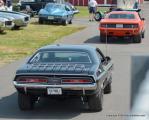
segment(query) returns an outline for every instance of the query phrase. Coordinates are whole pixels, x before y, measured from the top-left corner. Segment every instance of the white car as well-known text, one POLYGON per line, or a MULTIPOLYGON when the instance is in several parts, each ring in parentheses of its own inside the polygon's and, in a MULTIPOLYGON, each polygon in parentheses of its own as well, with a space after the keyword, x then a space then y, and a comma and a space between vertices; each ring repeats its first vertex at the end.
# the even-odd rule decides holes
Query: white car
POLYGON ((15 25, 14 22, 6 18, 0 17, 0 33, 4 31, 6 29, 12 29, 14 26, 15 25))
POLYGON ((12 11, 0 11, 0 17, 7 18, 7 19, 11 17, 12 19, 13 17, 13 22, 15 23, 14 28, 18 29, 18 28, 27 26, 30 20, 30 16, 26 14, 12 11))

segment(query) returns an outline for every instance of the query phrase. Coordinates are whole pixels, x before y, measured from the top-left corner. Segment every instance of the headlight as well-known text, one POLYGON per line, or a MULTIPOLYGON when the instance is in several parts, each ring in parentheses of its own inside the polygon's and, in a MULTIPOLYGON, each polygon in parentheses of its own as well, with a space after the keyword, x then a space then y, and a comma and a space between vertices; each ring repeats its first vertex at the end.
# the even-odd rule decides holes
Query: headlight
POLYGON ((5 21, 5 25, 7 26, 11 26, 12 25, 12 21, 5 21))

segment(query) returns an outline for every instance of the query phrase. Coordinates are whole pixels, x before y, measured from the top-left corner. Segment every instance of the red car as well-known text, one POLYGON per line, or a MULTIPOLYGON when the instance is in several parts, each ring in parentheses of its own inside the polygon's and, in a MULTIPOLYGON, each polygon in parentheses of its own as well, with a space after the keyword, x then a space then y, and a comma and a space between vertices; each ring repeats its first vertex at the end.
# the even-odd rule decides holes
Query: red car
POLYGON ((144 23, 145 25, 145 19, 140 17, 140 16, 139 12, 133 11, 113 11, 109 13, 105 16, 105 18, 100 21, 100 27, 99 25, 100 34, 100 38, 101 42, 105 42, 106 40, 106 36, 109 37, 128 37, 132 38, 133 42, 138 43, 140 43, 142 38, 144 38, 145 30, 144 23))

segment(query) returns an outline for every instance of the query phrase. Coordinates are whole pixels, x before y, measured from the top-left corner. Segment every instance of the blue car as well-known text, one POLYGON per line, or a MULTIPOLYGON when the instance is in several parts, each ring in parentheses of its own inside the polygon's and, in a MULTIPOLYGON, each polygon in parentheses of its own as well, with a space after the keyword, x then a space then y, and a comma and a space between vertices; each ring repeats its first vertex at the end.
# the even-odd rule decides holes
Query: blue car
POLYGON ((48 3, 45 7, 45 8, 40 10, 39 13, 39 24, 42 24, 46 21, 53 22, 57 22, 63 24, 63 25, 72 24, 72 21, 74 13, 68 5, 64 4, 52 3, 48 3))

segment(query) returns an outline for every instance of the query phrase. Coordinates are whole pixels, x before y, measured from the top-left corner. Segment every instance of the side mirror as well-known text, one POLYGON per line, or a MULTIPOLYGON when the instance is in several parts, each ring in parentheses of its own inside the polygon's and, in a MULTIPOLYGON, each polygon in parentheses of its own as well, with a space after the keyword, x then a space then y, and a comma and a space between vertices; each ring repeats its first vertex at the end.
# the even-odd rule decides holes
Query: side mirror
POLYGON ((145 21, 145 18, 141 18, 142 21, 145 21))
POLYGON ((65 7, 66 11, 70 11, 71 10, 67 7, 65 7))
POLYGON ((106 61, 111 61, 111 58, 108 56, 105 57, 106 61))

